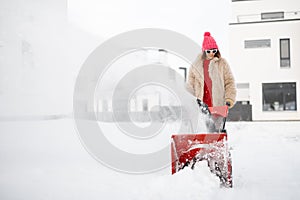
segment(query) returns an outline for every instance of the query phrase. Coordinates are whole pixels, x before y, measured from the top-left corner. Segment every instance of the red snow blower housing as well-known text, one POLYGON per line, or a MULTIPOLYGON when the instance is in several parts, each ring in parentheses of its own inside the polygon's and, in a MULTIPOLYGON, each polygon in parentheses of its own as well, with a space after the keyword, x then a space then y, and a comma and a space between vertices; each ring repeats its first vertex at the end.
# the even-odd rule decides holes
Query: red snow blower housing
POLYGON ((227 142, 227 138, 228 136, 225 127, 226 118, 228 113, 228 106, 221 106, 219 107, 209 107, 210 115, 210 120, 213 124, 214 128, 206 133, 186 134, 180 134, 172 135, 171 151, 172 167, 172 174, 173 174, 186 167, 190 167, 193 169, 196 163, 200 161, 206 160, 211 172, 216 175, 220 178, 221 186, 228 187, 232 187, 232 169, 231 158, 227 142))

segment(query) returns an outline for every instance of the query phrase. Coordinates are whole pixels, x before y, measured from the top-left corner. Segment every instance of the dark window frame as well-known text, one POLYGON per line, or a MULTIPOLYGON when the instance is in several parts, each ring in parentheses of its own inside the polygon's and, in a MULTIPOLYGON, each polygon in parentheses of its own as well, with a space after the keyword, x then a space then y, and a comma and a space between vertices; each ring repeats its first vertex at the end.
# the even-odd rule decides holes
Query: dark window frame
POLYGON ((271 12, 261 13, 261 20, 267 20, 280 19, 284 19, 284 12, 282 11, 278 12, 271 12), (278 16, 275 15, 279 14, 278 15, 278 16))
POLYGON ((271 39, 254 39, 250 40, 244 40, 244 49, 262 48, 271 48, 271 39))
POLYGON ((276 82, 274 83, 262 83, 262 105, 263 103, 262 110, 263 112, 268 111, 274 112, 275 111, 282 111, 280 112, 287 111, 297 111, 297 83, 295 82, 276 82), (274 102, 278 102, 277 106, 277 109, 274 102), (289 104, 292 102, 294 104, 289 104), (292 99, 288 99, 291 98, 292 96, 292 99))
POLYGON ((291 63, 290 48, 290 38, 282 38, 279 40, 280 52, 280 67, 283 68, 289 68, 291 67, 291 63), (282 52, 282 41, 288 41, 288 57, 283 57, 282 52), (284 64, 287 60, 289 64, 287 66, 284 64))

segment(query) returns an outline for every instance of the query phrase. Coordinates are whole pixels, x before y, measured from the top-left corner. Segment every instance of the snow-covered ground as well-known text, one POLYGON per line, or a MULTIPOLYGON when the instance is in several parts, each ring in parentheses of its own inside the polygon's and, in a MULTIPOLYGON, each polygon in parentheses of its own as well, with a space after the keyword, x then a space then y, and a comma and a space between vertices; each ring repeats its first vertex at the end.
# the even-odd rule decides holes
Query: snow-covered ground
POLYGON ((219 188, 217 178, 210 174, 204 163, 200 163, 195 170, 184 170, 171 177, 169 168, 150 174, 134 175, 117 172, 106 167, 98 162, 84 149, 76 132, 73 120, 69 119, 61 119, 57 120, 25 121, 0 121, 0 200, 17 199, 90 199, 131 199, 215 199, 229 200, 238 199, 281 199, 299 199, 300 193, 300 140, 300 122, 231 122, 227 124, 230 145, 232 146, 234 185, 233 189, 219 188))

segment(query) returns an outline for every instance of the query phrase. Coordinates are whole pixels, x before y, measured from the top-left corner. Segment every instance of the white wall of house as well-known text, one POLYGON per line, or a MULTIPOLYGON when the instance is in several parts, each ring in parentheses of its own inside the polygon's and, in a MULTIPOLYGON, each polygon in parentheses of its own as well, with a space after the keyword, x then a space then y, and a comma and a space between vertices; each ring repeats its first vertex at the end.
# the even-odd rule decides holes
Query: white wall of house
POLYGON ((230 24, 229 45, 230 63, 237 83, 249 83, 249 99, 253 109, 253 120, 300 120, 300 59, 299 55, 300 49, 300 4, 298 0, 280 1, 261 0, 258 1, 232 2, 232 12, 233 16, 230 24), (282 82, 296 82, 296 91, 297 111, 263 111, 263 100, 262 83, 280 83, 282 82), (290 59, 291 65, 287 68, 280 67, 280 39, 290 38, 290 59), (271 43, 270 47, 258 48, 245 48, 244 40, 259 40, 261 39, 270 39, 271 43), (276 19, 268 20, 260 20, 261 13, 270 12, 278 12, 285 11, 285 18, 281 20, 276 19), (237 22, 238 16, 251 16, 252 18, 243 18, 244 21, 237 22), (259 16, 258 20, 252 16, 259 16))
MULTIPOLYGON (((287 0, 283 1, 273 0, 243 0, 245 1, 240 1, 232 2, 231 5, 231 18, 230 22, 238 22, 238 19, 243 20, 249 20, 249 21, 257 19, 257 14, 263 13, 266 12, 276 12, 280 11, 289 12, 299 11, 300 4, 300 0, 287 0)), ((300 13, 298 16, 299 17, 300 13)))

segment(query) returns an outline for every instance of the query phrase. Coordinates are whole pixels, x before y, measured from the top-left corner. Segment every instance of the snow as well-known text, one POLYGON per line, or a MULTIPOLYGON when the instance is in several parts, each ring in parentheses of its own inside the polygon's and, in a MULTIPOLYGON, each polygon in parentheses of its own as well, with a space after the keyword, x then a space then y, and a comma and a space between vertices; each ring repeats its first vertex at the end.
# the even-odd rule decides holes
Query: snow
POLYGON ((129 199, 231 199, 299 199, 300 175, 299 171, 300 163, 300 122, 228 122, 227 127, 229 135, 229 142, 232 148, 234 185, 233 189, 220 188, 216 177, 210 174, 205 162, 199 163, 195 170, 186 169, 175 175, 170 175, 170 167, 151 174, 135 175, 117 172, 106 167, 98 162, 84 149, 76 132, 73 120, 69 119, 61 119, 57 120, 25 121, 0 121, 0 199, 129 199))
POLYGON ((176 200, 183 199, 208 199, 212 197, 214 191, 219 189, 219 179, 211 173, 207 166, 207 162, 202 162, 196 165, 194 170, 187 168, 186 170, 182 170, 172 176, 168 175, 163 175, 158 177, 154 177, 148 184, 143 186, 140 191, 136 192, 137 196, 144 197, 141 199, 172 199, 176 200))

